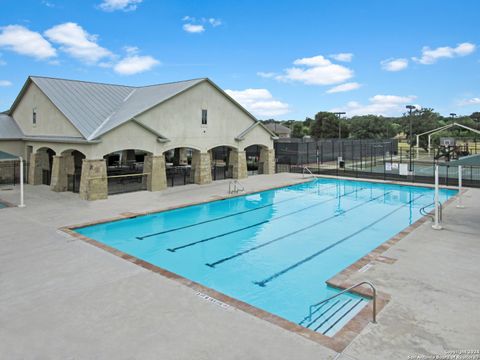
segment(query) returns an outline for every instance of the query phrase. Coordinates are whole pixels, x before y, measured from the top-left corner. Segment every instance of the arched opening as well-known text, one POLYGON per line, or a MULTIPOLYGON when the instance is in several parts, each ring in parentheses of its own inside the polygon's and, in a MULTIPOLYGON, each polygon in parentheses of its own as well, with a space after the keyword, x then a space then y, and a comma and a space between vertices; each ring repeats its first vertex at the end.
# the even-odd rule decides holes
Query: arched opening
POLYGON ((222 180, 230 178, 233 178, 233 165, 231 159, 231 151, 235 149, 229 146, 218 146, 209 150, 211 162, 212 180, 222 180))
POLYGON ((147 180, 146 176, 149 174, 144 173, 144 166, 145 156, 150 155, 151 153, 143 150, 135 149, 125 149, 106 154, 103 158, 105 159, 108 185, 108 195, 138 191, 147 190, 147 180))
POLYGON ((86 156, 81 152, 77 150, 73 150, 69 149, 62 152, 61 155, 64 160, 64 166, 66 178, 67 178, 66 191, 70 191, 75 193, 79 193, 81 179, 82 163, 86 156))
POLYGON ((35 152, 35 156, 33 160, 30 165, 30 172, 29 177, 32 181, 34 185, 42 184, 45 185, 50 185, 51 181, 53 161, 53 157, 56 155, 55 151, 50 148, 46 147, 42 147, 35 152))
POLYGON ((194 183, 194 180, 192 168, 192 159, 195 152, 199 150, 187 147, 178 147, 164 152, 167 184, 167 186, 171 187, 184 185, 194 183))
POLYGON ((273 174, 275 173, 275 153, 274 149, 271 149, 264 145, 258 144, 254 144, 245 148, 248 175, 273 174))
POLYGON ((259 163, 261 150, 262 146, 260 145, 251 145, 245 148, 247 163, 247 172, 250 177, 250 175, 254 175, 261 174, 262 172, 260 167, 260 172, 259 169, 259 163))

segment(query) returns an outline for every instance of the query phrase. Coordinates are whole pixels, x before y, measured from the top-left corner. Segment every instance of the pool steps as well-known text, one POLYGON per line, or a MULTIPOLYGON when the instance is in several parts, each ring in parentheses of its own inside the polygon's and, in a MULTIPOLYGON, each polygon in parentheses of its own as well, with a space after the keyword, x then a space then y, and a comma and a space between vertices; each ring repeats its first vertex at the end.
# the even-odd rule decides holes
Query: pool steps
POLYGON ((315 331, 331 337, 337 332, 368 304, 369 300, 365 298, 346 294, 339 296, 321 304, 312 311, 311 318, 309 314, 298 324, 315 331))

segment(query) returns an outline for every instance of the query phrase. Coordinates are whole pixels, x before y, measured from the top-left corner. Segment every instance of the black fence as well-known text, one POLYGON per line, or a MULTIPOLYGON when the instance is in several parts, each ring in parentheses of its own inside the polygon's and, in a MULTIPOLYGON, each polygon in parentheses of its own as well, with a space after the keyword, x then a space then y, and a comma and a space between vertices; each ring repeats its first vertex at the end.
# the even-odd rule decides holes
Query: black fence
POLYGON ((322 164, 338 160, 341 157, 343 161, 354 160, 391 154, 396 155, 398 151, 398 140, 394 139, 378 140, 358 140, 336 139, 327 139, 314 141, 310 139, 305 140, 301 139, 280 139, 275 142, 275 152, 278 164, 322 164))
MULTIPOLYGON (((9 185, 14 186, 20 184, 20 161, 16 160, 4 160, 0 162, 0 185, 9 185)), ((23 163, 24 171, 24 183, 28 183, 28 164, 25 160, 23 163)))
POLYGON ((185 185, 193 183, 191 167, 189 166, 172 166, 166 168, 167 186, 178 186, 185 185))
MULTIPOLYGON (((305 148, 312 147, 311 143, 298 147, 300 154, 289 153, 287 157, 282 153, 283 147, 276 147, 280 150, 276 164, 276 172, 308 173, 359 178, 409 182, 414 183, 434 183, 435 164, 439 164, 439 180, 441 185, 452 186, 458 186, 459 167, 443 159, 438 161, 434 159, 434 154, 429 154, 423 151, 398 149, 398 142, 376 141, 366 142, 362 141, 353 142, 346 141, 342 144, 333 145, 333 151, 327 152, 322 161, 321 151, 315 154, 315 162, 309 152, 306 156, 305 148)), ((462 166, 462 181, 464 186, 471 187, 480 187, 480 166, 462 166)), ((319 149, 332 146, 330 142, 323 142, 323 145, 314 143, 319 149)), ((295 148, 288 143, 291 152, 295 148)))

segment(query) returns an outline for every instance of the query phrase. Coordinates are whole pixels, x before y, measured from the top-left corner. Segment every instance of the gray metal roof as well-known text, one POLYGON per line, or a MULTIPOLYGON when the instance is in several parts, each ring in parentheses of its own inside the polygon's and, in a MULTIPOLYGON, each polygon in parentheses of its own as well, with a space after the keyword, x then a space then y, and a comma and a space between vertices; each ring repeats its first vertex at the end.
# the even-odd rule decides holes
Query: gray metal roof
POLYGON ((265 123, 264 125, 269 129, 277 134, 289 134, 291 133, 291 129, 281 124, 277 123, 265 123))
POLYGON ((0 139, 20 139, 24 136, 21 130, 16 123, 12 117, 7 114, 3 113, 0 113, 0 139))
POLYGON ((88 139, 92 139, 105 133, 138 115, 179 93, 180 93, 206 79, 196 79, 194 80, 190 80, 178 82, 135 88, 116 110, 106 120, 88 139))
POLYGON ((206 79, 199 79, 141 87, 136 87, 51 78, 33 76, 29 77, 79 131, 86 139, 91 140, 96 138, 129 120, 141 113, 206 79))

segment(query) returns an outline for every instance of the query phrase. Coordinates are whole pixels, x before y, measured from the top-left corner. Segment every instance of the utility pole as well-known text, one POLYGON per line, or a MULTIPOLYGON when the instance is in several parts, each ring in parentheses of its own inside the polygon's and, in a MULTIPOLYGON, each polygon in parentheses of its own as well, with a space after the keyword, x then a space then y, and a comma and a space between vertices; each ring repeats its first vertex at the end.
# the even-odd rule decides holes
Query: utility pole
POLYGON ((341 116, 346 114, 346 112, 335 112, 333 113, 337 116, 338 120, 338 126, 339 134, 338 138, 341 139, 341 124, 340 119, 341 121, 341 116))

